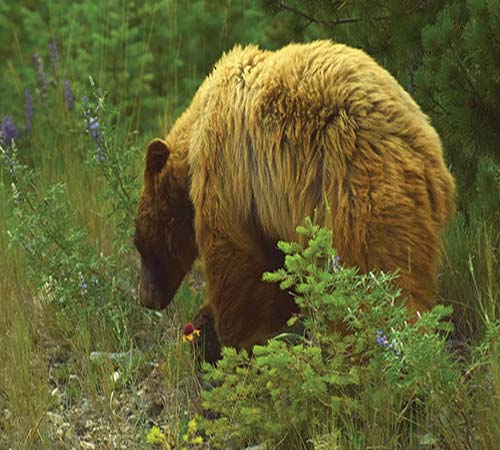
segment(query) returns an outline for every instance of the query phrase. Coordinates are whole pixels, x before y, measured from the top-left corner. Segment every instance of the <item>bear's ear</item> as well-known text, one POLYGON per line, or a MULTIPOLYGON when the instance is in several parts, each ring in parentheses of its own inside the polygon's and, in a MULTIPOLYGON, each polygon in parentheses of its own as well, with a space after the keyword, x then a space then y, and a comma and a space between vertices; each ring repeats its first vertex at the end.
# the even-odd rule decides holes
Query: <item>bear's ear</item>
POLYGON ((166 144, 163 140, 157 138, 150 142, 147 149, 146 160, 146 171, 149 175, 153 175, 158 173, 162 170, 166 163, 170 152, 166 144))

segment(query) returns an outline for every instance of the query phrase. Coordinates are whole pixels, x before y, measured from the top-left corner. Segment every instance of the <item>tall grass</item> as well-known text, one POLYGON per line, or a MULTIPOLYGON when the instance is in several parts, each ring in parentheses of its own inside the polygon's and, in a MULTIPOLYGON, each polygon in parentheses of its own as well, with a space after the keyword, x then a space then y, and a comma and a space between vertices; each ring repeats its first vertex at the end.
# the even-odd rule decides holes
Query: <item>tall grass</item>
MULTIPOLYGON (((102 195, 109 187, 99 174, 99 168, 86 160, 84 153, 92 150, 92 143, 81 128, 71 142, 64 136, 39 141, 37 152, 53 154, 53 164, 46 160, 37 163, 38 173, 33 175, 30 201, 17 208, 47 247, 34 254, 26 253, 23 248, 12 243, 12 232, 19 224, 14 214, 15 206, 7 172, 3 174, 0 226, 0 299, 0 419, 0 448, 73 448, 86 434, 78 431, 86 421, 100 417, 111 431, 95 432, 89 436, 93 439, 102 434, 114 432, 118 435, 129 417, 117 418, 124 404, 136 414, 124 441, 139 448, 151 426, 151 418, 164 417, 177 440, 193 413, 198 387, 191 351, 181 340, 181 324, 193 316, 201 299, 186 286, 180 290, 175 306, 165 314, 150 313, 138 306, 134 289, 124 293, 122 288, 113 289, 114 280, 105 272, 100 282, 107 285, 101 289, 106 298, 78 295, 68 278, 67 295, 64 289, 52 292, 45 281, 51 274, 44 270, 45 258, 52 256, 61 260, 60 269, 68 269, 65 257, 70 261, 81 252, 82 270, 89 268, 103 254, 120 260, 128 273, 133 274, 136 263, 130 239, 116 243, 117 236, 121 239, 131 234, 131 230, 119 230, 112 208, 113 201, 102 195), (44 207, 50 187, 61 180, 65 182, 66 190, 56 198, 58 208, 71 216, 66 224, 59 220, 59 212, 44 207), (68 242, 76 244, 77 248, 56 249, 51 239, 74 233, 73 225, 85 230, 87 235, 68 242), (153 370, 159 373, 161 392, 136 396, 153 370), (86 404, 90 405, 84 418, 72 413, 86 404), (106 357, 117 352, 123 354, 124 360, 116 362, 106 357), (119 404, 113 401, 119 396, 134 398, 119 404), (105 356, 97 361, 90 357, 96 350, 105 356), (50 234, 45 225, 52 228, 57 236, 50 234), (63 429, 57 419, 70 425, 63 429), (86 248, 93 248, 96 254, 89 254, 86 248), (73 417, 83 424, 70 423, 73 417), (150 411, 155 403, 158 409, 150 411), (159 369, 153 365, 161 362, 159 369), (128 358, 129 353, 138 357, 128 358)), ((19 141, 19 152, 26 150, 27 141, 19 141)), ((136 286, 135 276, 128 279, 130 287, 136 286)), ((141 156, 137 153, 137 170, 138 174, 141 156)), ((22 234, 29 229, 21 229, 20 239, 28 235, 22 234)), ((112 448, 110 441, 102 448, 112 448)))
POLYGON ((24 258, 21 252, 7 252, 5 228, 1 222, 0 269, 2 276, 0 280, 0 401, 2 412, 0 445, 5 446, 9 443, 27 443, 35 441, 47 441, 43 424, 46 411, 49 406, 48 371, 43 350, 38 345, 40 337, 37 325, 43 312, 39 305, 31 300, 30 285, 26 283, 25 271, 23 269, 24 258))
POLYGON ((469 224, 465 223, 464 214, 459 213, 455 220, 451 225, 444 239, 443 254, 439 280, 440 284, 440 297, 443 302, 451 304, 454 309, 454 321, 456 325, 455 338, 465 340, 477 340, 485 331, 488 326, 500 318, 500 288, 499 265, 500 232, 493 224, 484 219, 478 214, 473 215, 469 224))
MULTIPOLYGON (((129 172, 140 178, 144 145, 152 134, 160 134, 158 119, 149 121, 156 126, 139 135, 137 128, 143 111, 151 107, 142 105, 144 98, 152 104, 145 82, 147 57, 137 61, 136 55, 149 47, 150 33, 139 36, 129 28, 129 10, 120 8, 120 16, 108 15, 125 32, 117 35, 112 24, 93 31, 101 44, 98 59, 91 59, 82 42, 76 12, 78 8, 91 7, 90 3, 76 8, 59 36, 55 36, 46 28, 45 17, 56 23, 63 17, 53 12, 62 5, 49 5, 50 17, 41 11, 25 12, 38 26, 38 32, 45 33, 39 44, 22 38, 13 26, 13 53, 7 79, 2 80, 11 100, 9 113, 16 113, 17 127, 22 128, 22 100, 25 87, 38 88, 34 98, 35 114, 32 132, 20 135, 17 141, 20 162, 34 170, 28 187, 31 200, 17 208, 11 189, 11 180, 5 165, 0 172, 0 299, 0 448, 75 448, 80 440, 101 440, 100 448, 115 448, 105 434, 121 434, 126 424, 130 429, 121 440, 136 449, 143 445, 152 420, 167 420, 177 440, 191 415, 198 388, 191 352, 181 340, 181 324, 190 318, 200 300, 187 287, 179 294, 179 308, 174 307, 166 314, 149 313, 137 306, 134 271, 137 261, 131 243, 134 212, 128 214, 128 223, 123 222, 126 212, 116 210, 115 193, 106 176, 116 177, 110 167, 102 168, 93 161, 93 142, 85 132, 81 95, 91 96, 96 89, 89 82, 89 75, 103 82, 103 88, 114 102, 106 134, 114 158, 130 165, 129 172), (61 258, 61 268, 70 269, 67 261, 81 250, 82 269, 92 270, 101 253, 123 263, 124 279, 131 290, 115 289, 113 273, 103 274, 103 299, 86 298, 68 286, 67 295, 54 294, 43 281, 49 277, 41 256, 61 258), (12 230, 19 226, 16 209, 27 221, 18 238, 22 239, 31 229, 46 246, 37 254, 26 254, 21 245, 12 242, 12 230), (36 72, 30 65, 30 51, 38 51, 45 60, 45 75, 52 80, 45 88, 48 94, 43 98, 36 72), (53 37, 58 41, 60 53, 57 73, 51 73, 46 45, 53 37), (60 237, 64 241, 77 227, 86 233, 71 240, 78 248, 56 249, 53 240, 60 237), (76 98, 75 110, 70 111, 62 89, 62 81, 69 78, 76 98), (157 393, 143 394, 145 380, 154 373, 161 381, 157 393), (63 182, 64 189, 52 204, 46 203, 51 186, 63 182), (100 418, 109 430, 85 430, 85 421, 100 418), (107 81, 117 68, 108 64, 111 54, 122 69, 117 85, 107 81), (126 358, 117 362, 107 356, 117 352, 126 358), (130 350, 137 351, 138 360, 126 359, 130 350), (124 408, 132 411, 134 418, 122 417, 124 408), (105 356, 92 361, 91 354, 97 351, 105 356), (121 153, 124 148, 131 148, 125 162, 121 153), (59 220, 58 213, 68 216, 67 223, 59 220), (133 80, 126 78, 132 73, 140 76, 133 80), (49 227, 59 235, 50 236, 49 227), (85 408, 85 415, 74 412, 85 408), (22 65, 14 65, 12 61, 23 61, 22 65), (15 86, 14 95, 7 87, 15 86), (66 34, 70 40, 60 40, 66 34), (119 404, 115 399, 126 398, 119 404)), ((132 209, 139 193, 140 179, 126 187, 132 209)), ((152 10, 148 21, 150 32, 156 11, 152 10)), ((162 110, 162 101, 152 103, 162 110)), ((111 10, 122 2, 108 5, 111 10)), ((96 15, 103 12, 92 7, 96 15)))

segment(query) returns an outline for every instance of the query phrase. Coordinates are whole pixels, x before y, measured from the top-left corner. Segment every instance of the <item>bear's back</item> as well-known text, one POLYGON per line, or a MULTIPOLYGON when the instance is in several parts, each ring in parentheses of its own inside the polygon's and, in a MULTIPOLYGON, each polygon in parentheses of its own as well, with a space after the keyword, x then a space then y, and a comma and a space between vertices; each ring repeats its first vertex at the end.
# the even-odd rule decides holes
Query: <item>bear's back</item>
MULTIPOLYGON (((195 97, 199 107, 192 135, 189 158, 194 179, 193 196, 204 195, 205 212, 210 215, 211 202, 218 218, 226 217, 222 210, 238 215, 236 222, 241 224, 256 214, 267 234, 288 239, 295 235, 295 228, 322 203, 325 192, 334 207, 344 190, 350 198, 357 183, 361 183, 358 191, 384 177, 398 191, 399 176, 393 177, 391 166, 400 165, 396 172, 403 170, 414 173, 424 172, 424 166, 433 165, 445 172, 439 138, 418 106, 389 73, 362 51, 327 41, 319 41, 309 44, 293 44, 275 52, 263 51, 254 46, 236 48, 222 57, 195 97), (217 200, 206 196, 209 178, 210 190, 217 193, 217 200)), ((435 217, 438 222, 445 222, 444 218, 435 217)))

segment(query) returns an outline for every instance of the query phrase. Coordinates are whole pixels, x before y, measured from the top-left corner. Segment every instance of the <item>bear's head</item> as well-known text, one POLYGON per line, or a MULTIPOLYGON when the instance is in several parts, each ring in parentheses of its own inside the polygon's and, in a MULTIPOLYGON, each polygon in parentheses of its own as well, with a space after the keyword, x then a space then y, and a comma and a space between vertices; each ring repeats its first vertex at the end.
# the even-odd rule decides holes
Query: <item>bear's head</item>
POLYGON ((144 174, 144 185, 137 213, 134 243, 141 257, 141 266, 139 288, 139 299, 143 306, 154 309, 163 309, 170 303, 184 277, 191 267, 198 253, 194 231, 194 210, 190 199, 186 172, 183 164, 177 160, 163 140, 155 139, 148 146, 144 174))

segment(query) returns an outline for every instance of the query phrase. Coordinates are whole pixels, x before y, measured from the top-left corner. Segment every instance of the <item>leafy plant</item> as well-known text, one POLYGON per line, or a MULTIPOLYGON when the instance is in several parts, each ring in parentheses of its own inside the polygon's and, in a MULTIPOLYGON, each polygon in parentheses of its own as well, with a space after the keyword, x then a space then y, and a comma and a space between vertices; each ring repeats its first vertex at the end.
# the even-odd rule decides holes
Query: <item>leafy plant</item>
MULTIPOLYGON (((137 151, 133 145, 118 152, 118 143, 111 141, 112 130, 103 123, 106 111, 103 96, 96 93, 96 105, 91 113, 88 99, 84 106, 86 130, 92 138, 87 145, 95 148, 85 153, 90 172, 95 174, 95 181, 103 179, 100 200, 111 205, 109 217, 116 228, 111 253, 105 254, 99 243, 91 238, 90 231, 76 221, 76 213, 67 201, 68 193, 66 183, 59 181, 40 190, 39 172, 20 160, 19 153, 14 141, 8 146, 2 148, 5 173, 10 180, 13 215, 9 232, 11 246, 24 249, 28 258, 30 275, 38 292, 38 300, 43 303, 59 303, 63 313, 74 313, 76 306, 80 314, 86 311, 91 316, 96 309, 102 309, 106 318, 114 324, 114 332, 121 341, 127 331, 120 328, 121 317, 133 308, 135 291, 133 283, 132 264, 123 264, 123 259, 130 251, 129 238, 133 223, 135 198, 130 195, 137 195, 137 176, 132 173, 131 157, 137 151), (118 303, 109 300, 120 296, 125 301, 118 303)), ((133 338, 129 335, 122 343, 133 338)))
POLYGON ((437 414, 442 403, 457 393, 461 374, 446 349, 446 339, 453 327, 445 320, 451 313, 451 307, 439 306, 416 317, 411 316, 393 283, 394 276, 382 273, 359 274, 356 269, 340 267, 332 242, 332 232, 307 220, 306 225, 297 229, 309 241, 305 249, 296 243, 278 243, 279 248, 285 253, 285 267, 273 273, 266 273, 263 278, 269 282, 279 282, 282 289, 291 289, 301 312, 288 323, 301 322, 305 332, 295 337, 299 344, 291 345, 284 340, 290 333, 279 335, 264 346, 256 346, 251 357, 245 352, 225 348, 222 359, 215 368, 206 364, 206 381, 215 387, 203 393, 204 407, 217 419, 205 422, 207 435, 216 446, 222 446, 226 440, 237 446, 264 443, 270 447, 301 448, 320 431, 324 434, 346 433, 341 427, 346 421, 352 423, 356 434, 367 433, 361 425, 376 419, 382 401, 362 402, 366 397, 391 386, 392 391, 384 401, 393 408, 390 412, 390 426, 409 433, 412 427, 408 423, 410 414, 422 407, 432 414, 437 414), (401 404, 407 405, 398 411, 401 404))

